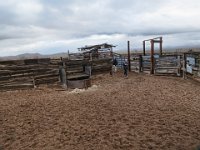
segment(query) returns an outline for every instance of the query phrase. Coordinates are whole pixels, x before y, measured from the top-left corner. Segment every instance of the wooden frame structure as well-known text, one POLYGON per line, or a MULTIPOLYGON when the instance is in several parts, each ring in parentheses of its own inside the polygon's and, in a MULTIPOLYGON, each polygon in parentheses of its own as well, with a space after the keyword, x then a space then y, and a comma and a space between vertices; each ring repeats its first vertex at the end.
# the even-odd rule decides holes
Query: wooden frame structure
POLYGON ((117 47, 111 44, 104 43, 102 44, 95 45, 89 46, 82 47, 77 49, 80 51, 81 51, 84 57, 84 59, 91 60, 95 59, 99 59, 101 56, 99 55, 103 55, 102 57, 104 58, 109 56, 110 57, 112 58, 113 54, 113 47, 117 47))
POLYGON ((154 74, 154 51, 155 53, 154 47, 155 43, 159 43, 160 51, 160 55, 162 55, 162 46, 163 42, 162 37, 157 37, 155 38, 154 38, 146 40, 143 41, 143 54, 145 57, 146 53, 146 42, 150 41, 151 45, 151 69, 150 73, 153 74, 154 74))

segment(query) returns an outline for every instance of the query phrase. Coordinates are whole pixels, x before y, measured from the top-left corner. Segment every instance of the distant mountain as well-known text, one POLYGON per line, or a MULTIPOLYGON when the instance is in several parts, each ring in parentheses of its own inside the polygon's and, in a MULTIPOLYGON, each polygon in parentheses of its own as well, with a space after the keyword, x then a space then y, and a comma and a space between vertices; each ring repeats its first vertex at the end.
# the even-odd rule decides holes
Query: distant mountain
MULTIPOLYGON (((0 61, 11 60, 20 60, 27 59, 44 58, 59 58, 61 57, 66 58, 68 57, 68 53, 60 53, 45 55, 43 55, 39 53, 23 53, 25 54, 21 54, 16 56, 10 56, 0 57, 0 61)), ((200 48, 170 48, 166 49, 163 49, 163 52, 166 53, 174 53, 174 52, 178 53, 182 52, 186 52, 190 50, 191 50, 195 52, 200 52, 200 48)), ((127 54, 127 50, 114 50, 114 52, 122 54, 127 54)), ((140 49, 141 50, 134 49, 136 50, 131 50, 131 53, 141 53, 144 52, 140 49)), ((150 52, 150 49, 149 49, 145 51, 148 52, 146 53, 150 52)), ((155 52, 160 52, 157 50, 155 50, 155 52)))
POLYGON ((59 53, 47 55, 43 55, 39 53, 26 53, 18 55, 14 56, 10 56, 0 57, 0 61, 11 60, 19 60, 28 59, 43 58, 58 58, 62 57, 64 58, 68 57, 68 54, 66 53, 59 53))

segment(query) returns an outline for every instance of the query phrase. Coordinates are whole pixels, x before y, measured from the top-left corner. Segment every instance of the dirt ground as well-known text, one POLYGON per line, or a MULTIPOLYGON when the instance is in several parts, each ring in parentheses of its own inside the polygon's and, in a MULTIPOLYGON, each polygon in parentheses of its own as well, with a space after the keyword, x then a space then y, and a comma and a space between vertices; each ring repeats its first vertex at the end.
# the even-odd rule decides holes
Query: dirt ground
POLYGON ((128 78, 123 78, 122 73, 118 73, 112 77, 109 75, 100 75, 92 78, 93 87, 85 91, 81 90, 69 91, 62 91, 55 88, 49 88, 45 87, 32 90, 5 92, 0 92, 0 150, 54 150, 58 149, 69 150, 110 150, 114 149, 135 150, 194 150, 200 146, 200 86, 189 81, 174 77, 162 77, 146 75, 140 75, 131 73, 128 78))

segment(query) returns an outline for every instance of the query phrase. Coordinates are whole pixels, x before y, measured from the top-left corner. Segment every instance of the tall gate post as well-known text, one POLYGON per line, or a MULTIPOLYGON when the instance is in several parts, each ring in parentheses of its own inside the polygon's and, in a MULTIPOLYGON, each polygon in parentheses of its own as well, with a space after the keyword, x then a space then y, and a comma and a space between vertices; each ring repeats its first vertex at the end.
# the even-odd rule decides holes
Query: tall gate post
POLYGON ((130 56, 130 41, 127 42, 128 46, 128 61, 129 73, 131 71, 131 67, 130 56))
POLYGON ((183 78, 186 79, 186 75, 187 65, 186 66, 187 63, 187 59, 186 61, 187 57, 186 59, 186 53, 184 53, 183 56, 183 78))
POLYGON ((154 74, 154 66, 155 68, 154 63, 154 40, 149 41, 151 42, 151 69, 150 74, 154 74))
POLYGON ((145 47, 145 41, 143 41, 143 54, 145 57, 146 53, 145 50, 146 52, 145 47))
POLYGON ((142 72, 143 70, 143 64, 142 61, 143 63, 142 56, 142 55, 139 55, 139 72, 142 72))

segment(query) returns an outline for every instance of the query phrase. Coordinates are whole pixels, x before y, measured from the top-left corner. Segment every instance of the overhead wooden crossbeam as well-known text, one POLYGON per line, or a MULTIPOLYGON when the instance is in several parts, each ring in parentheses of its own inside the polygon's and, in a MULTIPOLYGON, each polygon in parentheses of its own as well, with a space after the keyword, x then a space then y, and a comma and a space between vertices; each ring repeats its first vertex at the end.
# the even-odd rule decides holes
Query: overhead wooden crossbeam
POLYGON ((143 55, 146 55, 146 42, 151 41, 149 42, 153 41, 153 44, 158 43, 160 44, 159 48, 160 46, 160 55, 162 55, 162 48, 163 38, 161 37, 155 37, 157 38, 148 39, 143 41, 143 55))
POLYGON ((159 39, 163 37, 155 37, 155 38, 144 40, 145 41, 149 41, 159 39))

